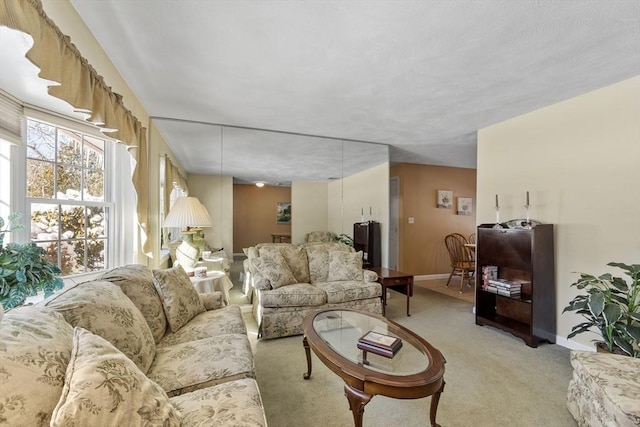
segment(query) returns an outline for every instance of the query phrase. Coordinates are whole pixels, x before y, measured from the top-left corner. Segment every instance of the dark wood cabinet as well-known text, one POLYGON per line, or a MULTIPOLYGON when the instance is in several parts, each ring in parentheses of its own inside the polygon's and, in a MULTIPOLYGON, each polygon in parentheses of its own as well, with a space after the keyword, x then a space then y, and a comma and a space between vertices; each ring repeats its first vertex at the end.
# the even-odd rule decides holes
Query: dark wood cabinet
POLYGON ((355 251, 363 251, 363 268, 372 268, 381 267, 381 251, 380 228, 380 224, 375 221, 367 221, 365 222, 355 223, 353 235, 355 251))
POLYGON ((555 279, 553 229, 553 224, 542 224, 530 229, 494 229, 492 224, 482 224, 477 229, 475 288, 476 302, 476 324, 496 327, 523 339, 529 346, 536 347, 540 341, 545 340, 551 343, 555 343, 556 329, 555 279), (519 295, 511 296, 500 295, 486 290, 486 283, 483 277, 483 267, 497 266, 497 278, 520 284, 521 288, 519 295))

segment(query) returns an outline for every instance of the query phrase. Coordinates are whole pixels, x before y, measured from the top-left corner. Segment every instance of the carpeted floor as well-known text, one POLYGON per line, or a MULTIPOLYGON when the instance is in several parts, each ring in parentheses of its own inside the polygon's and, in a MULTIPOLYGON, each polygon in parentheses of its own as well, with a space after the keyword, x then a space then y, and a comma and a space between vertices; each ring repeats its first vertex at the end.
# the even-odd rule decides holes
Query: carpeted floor
MULTIPOLYGON (((542 344, 536 349, 526 346, 523 341, 493 328, 475 326, 472 303, 431 291, 417 284, 411 303, 411 317, 405 316, 405 296, 393 293, 387 307, 387 316, 422 336, 442 352, 447 361, 445 376, 446 386, 440 402, 437 420, 444 427, 523 426, 576 427, 575 423, 565 406, 567 387, 572 373, 569 361, 569 350, 556 345, 542 344)), ((353 426, 353 419, 343 392, 343 381, 313 356, 313 372, 310 380, 303 380, 302 375, 306 370, 306 361, 301 336, 258 341, 255 321, 247 311, 245 317, 255 357, 256 373, 270 427, 330 427, 353 426)), ((411 400, 401 400, 375 396, 364 409, 364 426, 428 426, 430 398, 411 400)))

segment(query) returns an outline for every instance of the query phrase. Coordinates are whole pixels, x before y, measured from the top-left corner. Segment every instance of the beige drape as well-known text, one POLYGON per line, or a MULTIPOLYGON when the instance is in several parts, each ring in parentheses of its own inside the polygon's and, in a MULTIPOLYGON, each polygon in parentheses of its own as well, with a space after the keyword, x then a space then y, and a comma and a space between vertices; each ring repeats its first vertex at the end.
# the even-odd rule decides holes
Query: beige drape
POLYGON ((148 241, 149 211, 148 156, 146 130, 135 116, 124 106, 121 95, 112 92, 103 79, 81 54, 78 50, 45 13, 39 0, 0 0, 0 25, 27 33, 33 38, 34 44, 25 56, 40 69, 39 77, 60 83, 49 87, 48 93, 69 103, 78 111, 88 113, 88 121, 98 126, 111 137, 136 149, 129 150, 137 161, 132 178, 137 195, 137 215, 140 233, 142 250, 147 256, 151 256, 150 242, 148 241))
POLYGON ((188 194, 188 184, 186 178, 180 173, 179 168, 174 165, 173 164, 170 159, 169 156, 165 155, 165 181, 164 208, 164 212, 168 213, 170 209, 170 199, 171 193, 173 189, 173 183, 176 183, 184 192, 188 194))

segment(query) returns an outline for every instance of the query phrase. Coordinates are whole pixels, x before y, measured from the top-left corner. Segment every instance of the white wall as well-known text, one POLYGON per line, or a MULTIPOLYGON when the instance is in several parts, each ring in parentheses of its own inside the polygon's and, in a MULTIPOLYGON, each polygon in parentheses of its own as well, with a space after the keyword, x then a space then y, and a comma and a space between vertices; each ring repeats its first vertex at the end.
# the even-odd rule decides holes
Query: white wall
POLYGON ((189 189, 189 195, 197 197, 206 208, 213 221, 213 227, 203 229, 206 243, 212 248, 224 248, 226 254, 229 259, 233 259, 233 178, 228 176, 216 176, 189 174, 187 178, 189 189))
MULTIPOLYGON (((572 326, 580 322, 580 317, 572 313, 561 314, 562 310, 579 291, 569 286, 578 278, 576 272, 599 274, 608 271, 622 273, 605 265, 610 262, 640 263, 640 76, 633 78, 480 130, 478 134, 477 222, 484 223, 495 222, 495 194, 499 195, 501 221, 524 217, 525 191, 530 191, 531 218, 555 225, 556 292, 557 336, 566 338, 572 326)), ((596 335, 582 334, 574 338, 579 344, 590 345, 596 335)))
POLYGON ((302 243, 306 234, 313 231, 328 231, 328 185, 325 183, 320 183, 296 181, 292 183, 291 191, 292 209, 292 225, 291 230, 293 243, 302 243))

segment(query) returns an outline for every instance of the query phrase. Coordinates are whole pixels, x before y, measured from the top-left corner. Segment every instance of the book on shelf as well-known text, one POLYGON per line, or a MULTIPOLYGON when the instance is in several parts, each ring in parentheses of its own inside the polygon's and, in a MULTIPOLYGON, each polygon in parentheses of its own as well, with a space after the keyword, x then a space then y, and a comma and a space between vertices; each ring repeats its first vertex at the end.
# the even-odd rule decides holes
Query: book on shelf
POLYGON ((399 351, 402 346, 402 342, 399 338, 372 331, 370 331, 358 339, 357 346, 359 349, 386 357, 391 358, 399 351))
POLYGON ((498 267, 494 265, 485 265, 483 266, 482 267, 482 278, 483 288, 485 291, 489 281, 489 280, 496 279, 497 279, 498 269, 498 267))

